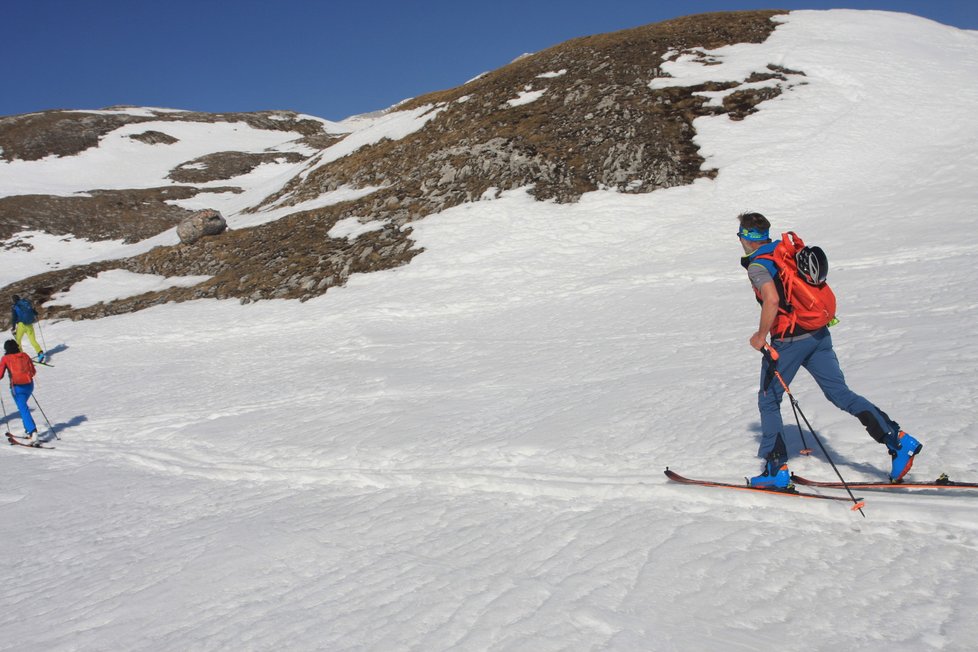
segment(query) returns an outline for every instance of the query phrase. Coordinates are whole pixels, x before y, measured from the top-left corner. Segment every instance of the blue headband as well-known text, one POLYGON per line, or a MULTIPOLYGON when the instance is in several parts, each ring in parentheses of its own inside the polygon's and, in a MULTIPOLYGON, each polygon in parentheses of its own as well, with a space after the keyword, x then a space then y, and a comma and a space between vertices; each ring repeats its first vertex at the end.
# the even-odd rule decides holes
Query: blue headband
POLYGON ((760 242, 769 239, 769 230, 760 231, 753 228, 741 227, 738 233, 739 237, 752 242, 760 242))

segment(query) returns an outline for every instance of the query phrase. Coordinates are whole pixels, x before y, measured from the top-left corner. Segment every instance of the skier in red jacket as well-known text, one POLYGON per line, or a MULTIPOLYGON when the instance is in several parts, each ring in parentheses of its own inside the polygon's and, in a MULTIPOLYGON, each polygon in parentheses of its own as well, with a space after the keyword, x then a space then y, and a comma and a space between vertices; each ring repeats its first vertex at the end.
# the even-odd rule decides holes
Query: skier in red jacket
POLYGON ((27 435, 32 445, 38 444, 37 428, 32 416, 28 407, 28 400, 32 394, 34 387, 33 379, 36 374, 36 369, 30 357, 25 353, 21 352, 20 348, 15 340, 9 339, 4 344, 5 355, 0 360, 0 379, 9 371, 12 396, 17 406, 27 435))

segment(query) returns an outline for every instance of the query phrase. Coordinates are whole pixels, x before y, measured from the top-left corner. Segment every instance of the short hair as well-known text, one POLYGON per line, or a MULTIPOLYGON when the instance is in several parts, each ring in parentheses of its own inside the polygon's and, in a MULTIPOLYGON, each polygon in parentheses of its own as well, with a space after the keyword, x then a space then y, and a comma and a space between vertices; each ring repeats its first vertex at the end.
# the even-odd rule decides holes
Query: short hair
POLYGON ((761 214, 756 212, 744 212, 737 216, 741 227, 762 232, 770 230, 771 225, 767 218, 761 214))

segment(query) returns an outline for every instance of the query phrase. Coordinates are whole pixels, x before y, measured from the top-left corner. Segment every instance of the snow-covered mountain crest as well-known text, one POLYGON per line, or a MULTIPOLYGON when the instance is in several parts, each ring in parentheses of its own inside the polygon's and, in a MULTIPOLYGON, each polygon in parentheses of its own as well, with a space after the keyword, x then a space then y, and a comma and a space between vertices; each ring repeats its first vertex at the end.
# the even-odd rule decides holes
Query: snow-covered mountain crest
POLYGON ((99 261, 64 269, 68 260, 49 261, 59 270, 18 281, 7 290, 33 295, 41 302, 81 281, 113 269, 175 277, 210 277, 192 287, 170 288, 85 309, 52 301, 51 314, 76 318, 122 313, 162 302, 195 298, 310 298, 346 281, 350 274, 402 265, 417 253, 403 226, 447 208, 525 186, 539 200, 576 201, 583 193, 609 187, 623 193, 645 193, 716 175, 699 154, 692 122, 699 116, 726 115, 737 121, 756 110, 756 105, 802 82, 804 74, 764 62, 740 78, 682 86, 652 84, 668 76, 662 66, 685 56, 706 57, 706 51, 733 44, 763 42, 776 26, 777 12, 738 12, 695 16, 621 32, 574 40, 520 60, 459 87, 402 103, 386 112, 332 123, 286 112, 209 115, 168 110, 121 107, 97 112, 48 112, 0 120, 1 173, 5 196, 0 198, 0 226, 11 248, 30 249, 36 231, 97 241, 124 240, 112 255, 88 255, 103 246, 82 245, 80 258, 99 261), (171 228, 192 209, 214 208, 226 215, 232 231, 192 247, 177 246, 171 228), (374 226, 356 239, 329 237, 334 225, 349 220, 374 226))

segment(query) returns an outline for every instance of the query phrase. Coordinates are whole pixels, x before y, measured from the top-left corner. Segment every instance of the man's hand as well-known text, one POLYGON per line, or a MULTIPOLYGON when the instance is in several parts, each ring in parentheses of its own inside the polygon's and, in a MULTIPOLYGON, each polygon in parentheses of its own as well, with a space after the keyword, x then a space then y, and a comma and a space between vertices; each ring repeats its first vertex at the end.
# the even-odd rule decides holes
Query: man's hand
POLYGON ((751 346, 756 350, 760 351, 767 343, 767 337, 765 332, 758 331, 752 335, 749 341, 751 346))

